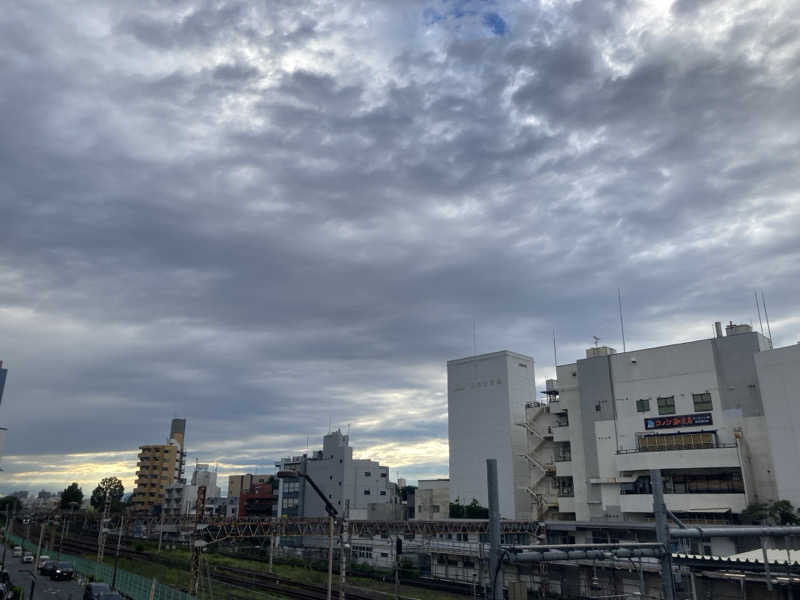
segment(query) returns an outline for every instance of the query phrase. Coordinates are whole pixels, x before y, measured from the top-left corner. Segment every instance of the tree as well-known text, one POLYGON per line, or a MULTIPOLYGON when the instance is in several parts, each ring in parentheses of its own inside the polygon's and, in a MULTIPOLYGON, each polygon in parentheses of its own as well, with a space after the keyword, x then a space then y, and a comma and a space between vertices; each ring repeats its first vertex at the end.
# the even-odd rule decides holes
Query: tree
POLYGON ((83 499, 84 495, 82 490, 76 481, 72 483, 60 493, 60 508, 64 509, 69 508, 72 503, 74 502, 80 505, 83 499))
POLYGON ((783 526, 792 525, 797 525, 800 521, 791 502, 786 500, 778 500, 769 506, 768 510, 770 519, 774 524, 783 526))
POLYGON ((407 485, 399 488, 399 492, 400 498, 402 501, 408 501, 410 495, 414 495, 417 488, 416 486, 407 485))
POLYGON ((784 500, 778 500, 771 504, 761 503, 752 503, 745 508, 740 516, 741 522, 745 524, 789 525, 795 525, 800 523, 800 516, 796 513, 794 508, 790 501, 784 500))
POLYGON ((95 510, 102 511, 104 507, 106 492, 108 491, 112 512, 119 512, 122 508, 122 498, 124 494, 124 487, 121 481, 115 477, 107 477, 102 479, 92 493, 90 500, 91 505, 95 510))
POLYGON ((0 498, 0 511, 4 512, 8 506, 9 513, 16 511, 18 512, 22 510, 22 502, 16 496, 11 495, 0 498))
POLYGON ((471 519, 488 519, 489 515, 488 508, 482 506, 478 503, 477 499, 473 498, 472 502, 468 505, 464 507, 464 517, 471 519))

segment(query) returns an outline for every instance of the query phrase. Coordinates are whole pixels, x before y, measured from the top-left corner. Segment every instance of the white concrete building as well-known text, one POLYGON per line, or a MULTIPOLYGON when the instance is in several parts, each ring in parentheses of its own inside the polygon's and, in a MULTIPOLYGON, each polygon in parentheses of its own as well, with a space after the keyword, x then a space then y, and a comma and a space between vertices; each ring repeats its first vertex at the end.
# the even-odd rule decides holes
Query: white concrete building
POLYGON ((208 464, 197 464, 190 484, 180 481, 166 487, 163 506, 164 514, 168 516, 184 516, 196 514, 196 506, 199 486, 206 486, 206 500, 205 507, 213 512, 217 510, 217 503, 211 500, 220 497, 221 489, 216 485, 217 477, 216 471, 211 470, 208 464))
POLYGON ((419 480, 417 488, 414 493, 415 509, 415 519, 427 521, 436 520, 449 519, 450 483, 449 479, 435 479, 433 480, 419 480))
MULTIPOLYGON (((349 445, 349 437, 338 430, 324 436, 322 450, 313 452, 310 457, 306 455, 283 458, 276 466, 279 471, 294 470, 306 473, 328 498, 338 512, 342 513, 349 500, 350 519, 366 519, 369 505, 375 503, 399 503, 395 486, 389 483, 389 468, 369 459, 353 459, 353 450, 349 445)), ((323 502, 304 479, 279 480, 278 495, 279 515, 303 517, 323 517, 327 515, 323 502)))
POLYGON ((525 519, 531 517, 530 477, 528 469, 526 430, 518 424, 525 423, 525 405, 535 400, 534 363, 531 357, 508 351, 497 352, 448 361, 448 416, 450 500, 468 504, 475 498, 484 507, 488 506, 486 459, 497 459, 500 509, 502 518, 525 519))
MULTIPOLYGON (((745 325, 729 324, 723 337, 720 325, 714 338, 620 353, 611 348, 590 348, 585 359, 557 367, 557 381, 552 384, 550 409, 559 518, 582 522, 646 520, 653 514, 649 470, 661 469, 667 507, 684 520, 708 522, 729 520, 751 503, 787 499, 800 506, 800 401, 800 346, 772 350, 770 340, 745 325)), ((714 548, 717 553, 731 553, 731 548, 714 548)), ((714 543, 725 546, 725 539, 714 543)))

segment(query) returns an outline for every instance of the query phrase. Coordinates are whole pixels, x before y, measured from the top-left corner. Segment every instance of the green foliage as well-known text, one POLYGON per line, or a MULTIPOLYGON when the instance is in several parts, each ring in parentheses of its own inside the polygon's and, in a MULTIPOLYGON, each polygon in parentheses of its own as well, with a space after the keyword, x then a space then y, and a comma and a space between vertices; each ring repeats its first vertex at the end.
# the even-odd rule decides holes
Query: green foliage
POLYGON ((111 512, 119 512, 122 508, 122 498, 124 494, 124 487, 121 481, 115 477, 107 477, 102 479, 98 485, 93 491, 90 500, 91 505, 95 510, 100 511, 104 510, 105 495, 108 490, 109 496, 111 503, 111 512))
POLYGON ((70 508, 72 503, 77 503, 78 507, 79 507, 83 500, 84 495, 82 490, 76 481, 72 483, 60 493, 60 508, 65 509, 70 508))
POLYGON ((750 503, 740 515, 741 522, 745 524, 787 525, 795 525, 800 524, 800 517, 791 503, 786 500, 778 500, 771 504, 761 503, 750 503))
POLYGON ((15 496, 5 496, 2 498, 0 498, 0 511, 5 512, 7 506, 10 513, 16 511, 18 512, 22 510, 22 502, 15 496))
POLYGON ((475 498, 467 505, 460 504, 458 497, 455 502, 451 502, 449 506, 449 517, 456 519, 488 519, 488 508, 481 506, 475 498))

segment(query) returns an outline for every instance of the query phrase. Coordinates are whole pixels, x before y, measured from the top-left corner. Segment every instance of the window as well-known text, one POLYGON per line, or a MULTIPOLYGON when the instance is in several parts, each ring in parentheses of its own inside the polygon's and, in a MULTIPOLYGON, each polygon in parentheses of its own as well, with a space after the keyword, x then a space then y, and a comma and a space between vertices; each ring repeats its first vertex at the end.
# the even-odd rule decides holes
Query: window
POLYGON ((440 512, 440 506, 438 505, 432 505, 432 511, 433 513, 437 513, 440 512))
POLYGON ((371 495, 371 491, 369 489, 365 489, 363 492, 363 495, 371 495))
POLYGON ((637 412, 648 412, 650 409, 650 398, 644 398, 636 400, 636 406, 637 412))
POLYGON ((381 490, 380 493, 381 496, 385 496, 386 495, 386 491, 385 490, 381 490))
POLYGON ((387 477, 387 473, 383 472, 381 472, 380 475, 381 478, 385 478, 387 477))
POLYGON ((712 401, 710 392, 706 392, 698 394, 692 394, 695 412, 703 412, 712 411, 713 409, 712 401))
POLYGON ((675 405, 674 396, 670 396, 666 397, 657 397, 658 411, 659 415, 671 414, 675 414, 675 405))
POLYGON ((369 477, 371 476, 371 472, 369 471, 365 471, 364 474, 365 477, 369 477))
POLYGON ((384 552, 381 552, 381 557, 385 558, 388 557, 388 553, 384 552))

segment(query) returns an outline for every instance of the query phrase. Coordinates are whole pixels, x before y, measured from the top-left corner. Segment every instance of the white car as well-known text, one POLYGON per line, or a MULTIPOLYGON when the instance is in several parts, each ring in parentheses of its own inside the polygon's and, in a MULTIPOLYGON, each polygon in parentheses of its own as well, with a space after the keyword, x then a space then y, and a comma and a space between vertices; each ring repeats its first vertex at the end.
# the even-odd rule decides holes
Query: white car
POLYGON ((40 569, 44 566, 45 563, 51 560, 49 556, 50 555, 41 555, 39 559, 39 562, 37 568, 40 569))
POLYGON ((33 554, 29 552, 25 552, 23 556, 22 561, 24 563, 33 563, 34 559, 33 554))
POLYGON ((12 556, 15 557, 22 557, 23 555, 23 550, 21 546, 14 546, 12 556))

